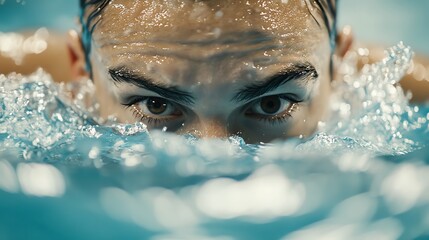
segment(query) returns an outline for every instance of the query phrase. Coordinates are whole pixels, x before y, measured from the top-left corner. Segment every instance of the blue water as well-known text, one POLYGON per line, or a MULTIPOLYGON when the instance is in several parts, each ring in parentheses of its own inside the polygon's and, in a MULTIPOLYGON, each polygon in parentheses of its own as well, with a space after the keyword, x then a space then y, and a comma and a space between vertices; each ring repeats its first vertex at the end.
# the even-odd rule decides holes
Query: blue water
POLYGON ((179 136, 162 132, 147 132, 143 124, 124 125, 113 123, 98 125, 96 119, 96 104, 88 108, 86 99, 91 96, 93 87, 90 81, 77 85, 57 85, 41 70, 30 76, 11 75, 0 78, 0 239, 318 239, 322 236, 327 239, 424 239, 429 236, 429 147, 429 106, 421 105, 415 106, 409 105, 407 96, 395 84, 407 70, 412 54, 409 48, 400 44, 390 50, 382 62, 368 66, 359 74, 352 66, 355 60, 352 55, 342 66, 343 81, 334 82, 335 94, 332 98, 331 117, 327 122, 320 124, 320 131, 307 141, 297 139, 260 145, 248 145, 239 138, 202 140, 191 136, 179 136), (76 96, 73 100, 66 96, 72 90, 76 96))

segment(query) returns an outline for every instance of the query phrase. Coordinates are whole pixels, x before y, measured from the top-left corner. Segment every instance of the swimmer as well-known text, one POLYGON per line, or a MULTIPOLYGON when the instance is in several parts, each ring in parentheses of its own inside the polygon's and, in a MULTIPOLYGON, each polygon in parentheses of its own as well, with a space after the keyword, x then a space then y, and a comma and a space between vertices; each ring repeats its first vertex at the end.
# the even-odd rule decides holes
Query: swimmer
MULTIPOLYGON (((300 136, 309 137, 315 132, 319 122, 325 118, 328 111, 332 80, 336 78, 338 62, 354 47, 352 34, 349 28, 337 31, 336 20, 337 0, 227 0, 208 0, 204 1, 184 0, 158 1, 102 0, 81 0, 81 33, 70 31, 67 42, 70 56, 70 74, 73 79, 91 78, 96 86, 96 95, 102 118, 113 116, 123 123, 143 122, 150 129, 162 129, 180 134, 190 133, 202 137, 227 137, 233 135, 242 136, 247 143, 256 143, 300 136)), ((429 89, 427 85, 416 85, 410 74, 404 82, 409 89, 429 89)), ((416 91, 422 100, 429 94, 416 91)), ((379 58, 377 54, 371 57, 375 60, 379 58)), ((429 64, 421 59, 422 64, 429 64)))

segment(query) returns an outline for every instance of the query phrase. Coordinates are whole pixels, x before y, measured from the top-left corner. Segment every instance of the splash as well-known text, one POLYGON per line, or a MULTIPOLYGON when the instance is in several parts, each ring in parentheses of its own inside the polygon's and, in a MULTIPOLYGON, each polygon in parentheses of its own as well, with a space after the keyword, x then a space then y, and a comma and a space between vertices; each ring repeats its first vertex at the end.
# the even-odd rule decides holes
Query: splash
POLYGON ((262 145, 248 145, 240 138, 202 140, 191 136, 180 136, 159 131, 148 132, 145 125, 139 123, 128 125, 111 122, 105 125, 98 124, 96 103, 87 105, 95 87, 89 81, 74 85, 57 85, 41 70, 30 76, 14 74, 0 78, 0 203, 16 201, 16 208, 2 208, 0 235, 12 228, 14 239, 22 239, 14 223, 20 221, 20 227, 33 226, 35 221, 45 226, 49 238, 97 239, 106 236, 117 236, 122 238, 167 239, 311 239, 330 234, 339 239, 376 239, 380 236, 390 239, 412 239, 423 235, 429 228, 426 217, 429 210, 427 151, 429 107, 408 105, 408 96, 396 85, 408 68, 412 55, 410 48, 400 44, 388 51, 385 60, 366 67, 358 74, 352 57, 342 65, 343 80, 335 83, 335 94, 332 99, 332 111, 330 120, 320 124, 320 131, 311 139, 305 142, 291 140, 262 145), (81 231, 68 229, 65 222, 69 216, 85 220, 87 227, 81 231), (103 224, 103 232, 94 224, 103 224), (54 231, 60 228, 68 231, 54 231))
MULTIPOLYGON (((410 48, 401 43, 385 52, 387 57, 380 62, 372 65, 366 65, 361 72, 356 72, 357 60, 357 54, 350 54, 341 67, 342 75, 341 80, 334 82, 334 94, 331 101, 331 117, 326 123, 322 123, 322 132, 315 137, 316 145, 327 147, 323 142, 343 142, 341 147, 346 146, 350 148, 359 148, 379 154, 404 154, 425 146, 426 142, 421 138, 415 137, 421 135, 418 131, 423 131, 423 136, 427 136, 427 117, 424 109, 421 113, 418 106, 410 106, 409 99, 398 84, 399 80, 404 76, 410 65, 413 54, 410 48)), ((335 149, 339 144, 332 144, 335 149)), ((310 147, 316 147, 311 142, 310 147)))
MULTIPOLYGON (((197 154, 199 146, 207 141, 190 141, 191 137, 180 137, 157 133, 149 134, 141 123, 130 125, 111 124, 107 125, 97 125, 97 104, 87 105, 94 88, 90 82, 83 82, 77 85, 57 85, 41 70, 30 76, 22 76, 15 74, 1 77, 0 82, 2 103, 1 107, 0 132, 3 136, 2 145, 6 147, 17 146, 22 150, 24 159, 29 160, 37 157, 31 153, 40 150, 45 161, 56 161, 54 155, 76 155, 76 149, 81 155, 82 161, 89 156, 90 146, 99 146, 101 158, 122 161, 123 151, 127 151, 134 144, 142 144, 148 152, 157 152, 161 146, 170 142, 177 146, 182 143, 189 149, 187 157, 197 154), (165 139, 163 145, 157 142, 159 136, 165 139), (116 148, 115 153, 102 150, 116 148), (67 95, 75 95, 72 101, 67 95)), ((420 130, 427 134, 427 116, 416 107, 410 106, 407 98, 400 87, 396 85, 408 68, 412 57, 412 51, 401 43, 388 51, 385 59, 378 63, 366 66, 361 73, 357 73, 353 56, 342 65, 344 81, 335 82, 331 108, 331 118, 326 123, 320 122, 321 130, 315 137, 306 143, 286 142, 295 146, 300 151, 312 149, 337 151, 368 150, 374 154, 404 154, 425 146, 425 142, 413 138, 420 130)), ((229 140, 233 148, 246 149, 257 149, 262 146, 247 145, 240 139, 229 140)), ((180 146, 164 152, 173 155, 180 151, 180 146)), ((271 148, 285 148, 281 142, 280 146, 269 144, 271 148)), ((236 150, 230 156, 237 155, 236 150)))

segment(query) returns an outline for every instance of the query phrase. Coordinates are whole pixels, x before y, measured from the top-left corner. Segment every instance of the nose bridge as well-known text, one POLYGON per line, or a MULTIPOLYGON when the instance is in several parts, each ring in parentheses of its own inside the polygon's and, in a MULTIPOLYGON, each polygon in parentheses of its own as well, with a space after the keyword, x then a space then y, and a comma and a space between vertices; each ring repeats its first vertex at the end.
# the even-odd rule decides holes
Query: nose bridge
POLYGON ((187 132, 190 132, 195 135, 202 138, 226 138, 229 136, 228 127, 226 122, 216 117, 207 117, 198 120, 188 126, 187 127, 187 132))
POLYGON ((231 61, 222 61, 218 61, 204 62, 200 62, 194 72, 196 78, 200 82, 194 90, 196 97, 198 100, 193 109, 194 114, 179 132, 181 133, 190 133, 198 137, 205 138, 227 138, 230 134, 228 128, 228 119, 234 107, 230 103, 229 98, 228 98, 233 90, 230 85, 231 74, 233 74, 231 67, 231 61))

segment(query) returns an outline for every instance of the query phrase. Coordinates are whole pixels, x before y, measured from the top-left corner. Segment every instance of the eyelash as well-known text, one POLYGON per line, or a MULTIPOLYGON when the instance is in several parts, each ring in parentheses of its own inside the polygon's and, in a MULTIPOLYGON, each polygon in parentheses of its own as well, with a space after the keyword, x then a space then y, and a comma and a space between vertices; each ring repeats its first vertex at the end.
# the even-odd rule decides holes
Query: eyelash
MULTIPOLYGON (((286 112, 279 115, 273 116, 265 116, 258 114, 245 114, 259 121, 273 125, 279 124, 283 123, 293 117, 292 114, 299 109, 300 103, 303 101, 296 101, 284 96, 278 96, 284 99, 291 101, 291 105, 286 112)), ((126 108, 124 109, 129 109, 136 118, 143 122, 144 121, 150 124, 159 125, 167 122, 171 119, 167 118, 157 118, 151 117, 141 112, 135 105, 140 102, 147 100, 150 97, 134 97, 127 103, 121 104, 126 108)))
POLYGON ((147 100, 150 97, 134 97, 129 99, 132 99, 128 101, 130 103, 124 103, 122 104, 124 107, 132 112, 133 116, 140 120, 142 122, 147 122, 148 124, 152 124, 157 125, 168 122, 170 120, 167 118, 163 119, 151 117, 145 114, 138 109, 135 105, 140 102, 147 100))
POLYGON ((130 108, 134 116, 140 120, 141 122, 145 121, 149 124, 152 124, 159 125, 159 124, 168 122, 168 118, 162 119, 158 118, 154 118, 147 115, 143 113, 138 109, 135 106, 135 104, 132 105, 127 107, 130 108))
POLYGON ((259 121, 273 125, 279 124, 283 123, 291 118, 293 118, 292 114, 299 109, 300 105, 300 102, 291 102, 291 105, 286 112, 278 115, 272 116, 265 116, 258 114, 246 114, 251 116, 259 121))

